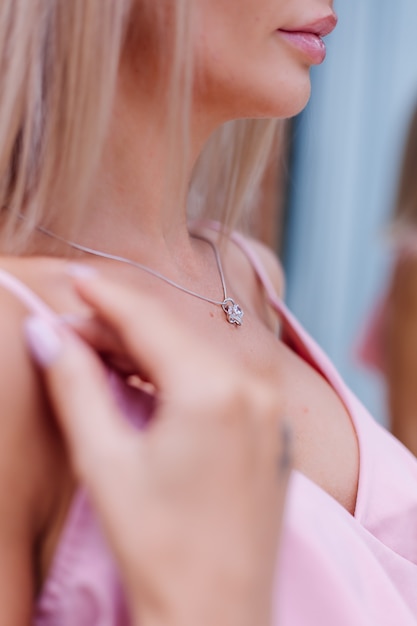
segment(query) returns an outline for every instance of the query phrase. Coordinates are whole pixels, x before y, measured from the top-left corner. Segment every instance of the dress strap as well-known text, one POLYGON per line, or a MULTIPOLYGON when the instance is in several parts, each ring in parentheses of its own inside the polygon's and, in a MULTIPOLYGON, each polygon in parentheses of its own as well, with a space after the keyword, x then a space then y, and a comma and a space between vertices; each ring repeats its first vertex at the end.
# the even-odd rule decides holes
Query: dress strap
POLYGON ((230 240, 234 242, 242 251, 245 255, 253 268, 263 288, 268 302, 278 315, 281 321, 282 327, 282 340, 293 349, 316 369, 321 369, 318 365, 314 349, 311 349, 310 339, 297 320, 288 309, 276 290, 263 263, 251 244, 246 237, 235 231, 230 234, 230 240))
MULTIPOLYGON (((266 293, 269 302, 274 301, 274 308, 285 308, 281 299, 278 295, 274 286, 261 260, 258 255, 250 244, 246 237, 236 231, 233 231, 228 235, 228 239, 237 245, 245 255, 255 272, 266 293)), ((212 220, 199 220, 192 222, 192 227, 204 227, 217 232, 225 231, 223 225, 219 222, 212 220)))
POLYGON ((52 323, 56 322, 57 316, 55 312, 36 294, 20 280, 4 269, 0 269, 0 286, 13 295, 34 314, 39 316, 52 323))
MULTIPOLYGON (((338 378, 336 371, 328 358, 304 329, 279 296, 262 261, 246 237, 236 231, 232 231, 227 237, 238 246, 245 255, 257 276, 264 290, 268 303, 279 317, 282 325, 281 340, 315 369, 322 373, 327 378, 338 378), (329 376, 329 370, 333 375, 329 376)), ((219 232, 224 231, 221 223, 209 220, 197 220, 191 226, 204 227, 219 232)))

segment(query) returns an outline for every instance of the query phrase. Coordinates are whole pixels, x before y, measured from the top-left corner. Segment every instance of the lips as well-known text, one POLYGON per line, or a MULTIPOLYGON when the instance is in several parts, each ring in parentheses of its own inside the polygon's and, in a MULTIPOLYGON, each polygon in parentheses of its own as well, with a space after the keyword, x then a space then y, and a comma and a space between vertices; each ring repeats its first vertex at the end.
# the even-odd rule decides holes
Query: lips
POLYGON ((322 38, 326 36, 332 32, 336 26, 337 22, 337 16, 333 13, 328 15, 313 22, 279 29, 278 32, 285 41, 303 53, 307 57, 309 62, 313 64, 319 64, 323 62, 326 56, 326 47, 322 38))
POLYGON ((313 34, 321 38, 326 36, 330 34, 335 28, 337 24, 337 18, 336 14, 332 13, 311 23, 287 27, 280 29, 281 32, 296 33, 304 33, 313 34))

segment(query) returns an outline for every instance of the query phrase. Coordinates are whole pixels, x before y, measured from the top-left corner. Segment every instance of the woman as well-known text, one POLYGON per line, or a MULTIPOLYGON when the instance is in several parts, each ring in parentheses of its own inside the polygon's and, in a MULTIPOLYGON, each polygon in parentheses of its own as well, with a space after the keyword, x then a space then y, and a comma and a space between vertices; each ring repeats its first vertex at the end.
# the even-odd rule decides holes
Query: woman
MULTIPOLYGON (((159 406, 149 427, 139 434, 123 420, 108 390, 108 381, 97 358, 66 329, 48 325, 42 317, 29 318, 26 324, 27 337, 34 358, 44 370, 56 413, 59 417, 72 452, 73 463, 100 515, 108 538, 119 563, 133 623, 145 624, 269 624, 271 620, 271 597, 279 524, 289 466, 288 437, 284 431, 281 452, 277 412, 279 397, 258 380, 226 359, 218 363, 218 354, 175 322, 148 298, 97 278, 94 283, 78 285, 81 291, 114 329, 117 342, 113 342, 116 351, 130 359, 132 369, 146 370, 158 387, 159 406), (192 388, 194 393, 183 395, 184 379, 192 388), (211 372, 211 381, 200 378, 203 372, 211 372), (167 352, 167 345, 176 343, 178 349, 167 352), (141 325, 135 321, 139 309, 141 325), (178 350, 184 358, 178 362, 178 350)), ((91 615, 91 606, 80 610, 75 602, 68 611, 69 621, 108 623, 110 616, 101 605, 101 615, 91 615)), ((93 565, 93 570, 103 582, 102 565, 93 565)))
MULTIPOLYGON (((121 412, 135 422, 156 432, 162 406, 181 421, 182 407, 202 407, 203 415, 228 415, 245 442, 255 415, 264 416, 270 434, 271 406, 264 406, 257 382, 260 378, 279 415, 287 415, 294 433, 294 475, 291 481, 281 555, 279 591, 274 598, 280 623, 393 624, 414 624, 416 551, 414 547, 416 466, 401 447, 374 424, 344 386, 327 360, 287 311, 281 301, 282 277, 275 260, 262 246, 229 232, 232 219, 253 194, 274 134, 274 123, 262 121, 225 126, 199 154, 213 131, 234 118, 290 117, 304 107, 310 92, 309 68, 325 58, 323 38, 337 23, 329 0, 238 0, 207 0, 166 2, 75 0, 60 4, 47 0, 31 3, 16 1, 1 5, 2 96, 0 106, 4 252, 20 250, 23 255, 2 258, 2 429, 1 443, 3 508, 0 535, 3 558, 0 572, 3 613, 12 624, 27 623, 35 595, 35 624, 127 624, 125 595, 135 598, 114 534, 108 531, 125 573, 125 594, 98 525, 95 510, 103 512, 106 528, 114 528, 100 496, 94 496, 95 508, 78 484, 53 418, 65 404, 49 376, 54 412, 26 352, 21 326, 29 308, 37 317, 25 327, 33 355, 50 366, 60 351, 55 327, 72 321, 103 359, 121 412), (217 249, 216 224, 187 224, 187 203, 220 212, 227 227, 217 249), (96 270, 105 282, 81 281, 75 290, 71 274, 87 273, 77 265, 68 267, 68 257, 96 270), (147 295, 160 304, 150 309, 126 294, 147 295), (149 354, 160 355, 156 328, 164 332, 165 353, 150 364, 149 354), (189 327, 191 338, 176 342, 177 325, 189 327), (248 427, 241 431, 234 424, 243 409, 248 427), (174 360, 193 362, 193 377, 189 368, 173 367, 174 360), (195 359, 188 348, 198 334, 195 359), (217 357, 203 357, 208 343, 217 357), (277 340, 277 313, 284 328, 277 340), (223 369, 233 373, 231 390, 223 369), (134 341, 137 331, 144 349, 134 341)), ((272 544, 278 515, 268 516, 264 489, 266 469, 253 455, 245 474, 253 496, 236 504, 259 500, 263 514, 253 527, 255 548, 242 570, 255 572, 250 590, 267 589, 272 576, 266 554, 272 544)), ((170 606, 186 595, 179 558, 173 558, 161 595, 170 606)), ((268 623, 265 597, 260 611, 254 611, 260 595, 254 591, 250 599, 249 622, 268 623)), ((153 577, 139 598, 145 614, 160 590, 153 577)), ((59 378, 62 393, 73 399, 68 377, 59 378)), ((88 475, 83 458, 75 456, 79 474, 88 475)), ((274 437, 269 459, 279 455, 274 437)), ((239 545, 248 547, 249 529, 239 545)), ((251 518, 247 506, 239 519, 251 518)))

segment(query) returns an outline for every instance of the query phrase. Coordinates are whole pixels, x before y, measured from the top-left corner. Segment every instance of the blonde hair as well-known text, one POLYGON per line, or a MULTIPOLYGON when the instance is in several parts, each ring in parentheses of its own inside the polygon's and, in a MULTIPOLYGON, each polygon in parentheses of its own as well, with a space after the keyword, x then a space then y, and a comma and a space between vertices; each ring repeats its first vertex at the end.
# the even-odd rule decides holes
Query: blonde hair
MULTIPOLYGON (((1 252, 17 253, 38 224, 46 224, 55 211, 72 210, 75 220, 82 211, 94 172, 98 165, 110 119, 120 60, 124 44, 132 0, 2 0, 0 7, 0 246, 1 252)), ((212 136, 196 167, 191 187, 190 201, 191 211, 206 215, 211 214, 229 225, 235 222, 244 209, 252 205, 276 135, 277 122, 268 120, 241 120, 227 124, 212 136)), ((172 70, 171 109, 174 144, 182 140, 185 150, 191 91, 192 58, 188 53, 189 30, 187 0, 176 0, 176 50, 172 70)))

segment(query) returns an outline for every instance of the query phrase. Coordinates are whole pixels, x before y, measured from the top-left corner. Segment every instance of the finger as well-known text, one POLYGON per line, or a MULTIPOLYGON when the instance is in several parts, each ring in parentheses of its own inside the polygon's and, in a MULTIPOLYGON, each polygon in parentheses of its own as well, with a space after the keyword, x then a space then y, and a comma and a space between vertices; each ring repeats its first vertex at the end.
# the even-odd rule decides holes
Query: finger
POLYGON ((59 317, 59 321, 70 328, 78 334, 85 342, 94 347, 95 351, 100 353, 107 352, 116 351, 118 340, 115 334, 112 330, 93 314, 87 316, 75 314, 64 314, 59 317))
POLYGON ((77 470, 86 481, 95 483, 101 481, 101 470, 109 461, 109 456, 122 454, 125 446, 130 445, 136 431, 121 417, 110 394, 105 370, 96 355, 79 339, 72 333, 48 322, 39 317, 30 317, 25 322, 24 333, 30 353, 42 371, 46 387, 54 412, 69 445, 70 452, 77 470))
POLYGON ((59 318, 62 323, 73 331, 86 343, 93 348, 95 352, 99 353, 104 361, 126 377, 134 375, 140 376, 141 372, 138 371, 136 366, 126 354, 115 332, 106 324, 95 316, 82 316, 70 314, 64 314, 59 318))
POLYGON ((127 355, 134 361, 137 366, 159 390, 166 392, 175 387, 180 376, 195 375, 197 367, 196 359, 206 358, 210 353, 203 349, 205 345, 166 310, 162 305, 146 295, 99 277, 75 278, 75 285, 80 295, 116 333, 122 343, 127 355), (197 351, 194 347, 197 340, 200 344, 197 351))

